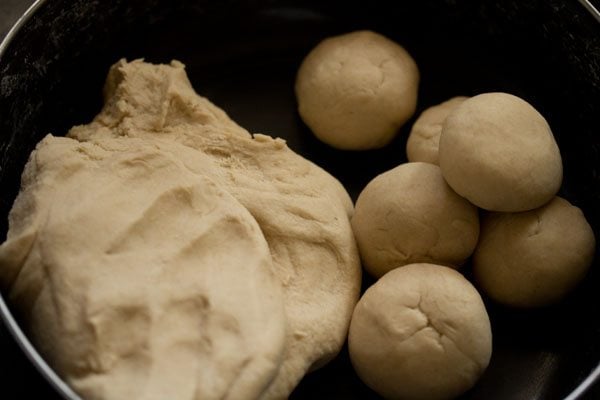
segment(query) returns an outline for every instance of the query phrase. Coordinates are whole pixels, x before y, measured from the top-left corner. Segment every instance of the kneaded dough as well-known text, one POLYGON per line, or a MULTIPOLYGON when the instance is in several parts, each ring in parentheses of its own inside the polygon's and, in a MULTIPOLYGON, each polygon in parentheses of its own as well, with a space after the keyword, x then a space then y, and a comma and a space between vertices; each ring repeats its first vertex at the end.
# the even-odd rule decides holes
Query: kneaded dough
POLYGON ((559 189, 562 181, 562 163, 560 153, 550 128, 543 116, 529 104, 516 96, 505 93, 485 93, 466 100, 452 111, 443 124, 439 148, 439 163, 445 179, 456 192, 481 208, 492 211, 514 212, 530 210, 541 206, 552 199, 559 189))
POLYGON ((595 239, 593 231, 580 209, 572 205, 563 198, 555 197, 552 201, 538 209, 520 213, 490 213, 482 218, 481 239, 473 256, 473 267, 476 280, 483 291, 498 302, 517 307, 538 307, 558 302, 583 279, 593 260, 595 248, 595 239))
POLYGON ((490 322, 483 302, 476 289, 457 271, 446 267, 429 264, 411 264, 389 272, 367 290, 357 305, 352 318, 348 339, 350 358, 359 377, 374 390, 387 399, 418 400, 453 399, 472 387, 488 365, 492 350, 492 336, 490 322))
POLYGON ((328 173, 289 149, 283 140, 259 134, 251 135, 231 121, 222 111, 207 100, 196 94, 186 76, 183 64, 174 61, 169 65, 154 65, 138 61, 128 62, 122 61, 111 67, 107 81, 105 107, 92 123, 71 129, 69 136, 82 140, 102 140, 115 137, 146 138, 178 143, 211 159, 215 168, 195 167, 195 157, 184 160, 188 168, 197 169, 221 185, 246 207, 257 221, 269 245, 274 263, 275 273, 283 285, 285 309, 288 323, 285 353, 281 368, 263 398, 268 399, 286 398, 308 370, 317 368, 335 357, 345 342, 352 311, 358 299, 361 279, 360 261, 349 221, 354 206, 343 186, 328 173))
POLYGON ((454 109, 469 97, 457 96, 439 104, 428 108, 421 113, 413 125, 407 141, 406 149, 407 157, 409 162, 426 162, 439 165, 438 151, 439 149, 439 140, 443 123, 449 114, 454 109))
POLYGON ((389 271, 400 266, 417 262, 428 262, 458 267, 471 255, 477 243, 479 231, 478 209, 458 195, 446 184, 438 166, 428 163, 416 162, 403 164, 374 178, 359 195, 351 222, 365 269, 373 276, 380 277, 389 271))
POLYGON ((295 88, 299 114, 318 139, 338 149, 353 150, 362 150, 382 147, 392 140, 400 128, 413 114, 416 109, 419 73, 416 63, 405 49, 391 40, 379 34, 369 31, 357 31, 323 40, 308 54, 301 65, 297 75, 295 88))
POLYGON ((284 349, 286 326, 281 286, 273 271, 272 260, 267 243, 256 221, 240 203, 211 180, 187 168, 180 158, 185 158, 186 147, 175 144, 160 144, 170 151, 161 151, 156 144, 149 141, 114 139, 93 143, 80 143, 72 139, 47 136, 32 154, 23 175, 21 191, 10 214, 10 228, 7 241, 0 246, 0 278, 12 302, 20 308, 36 347, 56 371, 85 399, 137 400, 164 399, 257 399, 278 372, 284 349))

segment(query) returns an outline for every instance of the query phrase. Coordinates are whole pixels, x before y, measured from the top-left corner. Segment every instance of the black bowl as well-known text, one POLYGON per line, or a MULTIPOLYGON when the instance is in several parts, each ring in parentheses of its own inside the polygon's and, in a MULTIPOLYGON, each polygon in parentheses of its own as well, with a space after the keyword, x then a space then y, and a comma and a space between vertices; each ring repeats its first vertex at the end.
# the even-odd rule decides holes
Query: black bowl
MULTIPOLYGON (((597 121, 600 117, 600 30, 599 17, 577 1, 508 1, 426 0, 406 2, 360 1, 321 1, 83 0, 39 1, 0 49, 0 232, 7 232, 6 216, 18 191, 21 171, 35 143, 48 133, 63 134, 73 125, 87 122, 101 109, 101 89, 108 67, 121 57, 165 63, 175 58, 185 63, 195 89, 226 110, 232 118, 251 131, 284 137, 291 148, 317 163, 341 180, 354 198, 372 177, 405 161, 404 149, 408 124, 394 142, 382 150, 363 152, 339 152, 317 141, 297 116, 293 88, 296 70, 305 54, 325 36, 361 29, 373 29, 403 44, 416 59, 422 73, 418 111, 456 95, 470 95, 491 91, 506 91, 525 98, 546 116, 560 146, 564 164, 564 182, 560 194, 582 209, 600 238, 600 138, 597 121)), ((584 283, 561 304, 536 311, 518 311, 497 306, 486 299, 494 333, 494 351, 490 366, 478 384, 463 399, 545 399, 576 398, 600 376, 600 276, 597 259, 584 283)), ((344 348, 337 359, 322 369, 307 376, 292 395, 291 399, 324 398, 364 399, 378 397, 355 376, 344 348)), ((35 353, 1 300, 0 311, 14 338, 52 386, 21 366, 5 373, 19 382, 18 373, 26 371, 28 385, 21 387, 18 398, 51 398, 69 395, 67 389, 35 353)), ((598 396, 598 389, 589 392, 589 398, 598 396)))

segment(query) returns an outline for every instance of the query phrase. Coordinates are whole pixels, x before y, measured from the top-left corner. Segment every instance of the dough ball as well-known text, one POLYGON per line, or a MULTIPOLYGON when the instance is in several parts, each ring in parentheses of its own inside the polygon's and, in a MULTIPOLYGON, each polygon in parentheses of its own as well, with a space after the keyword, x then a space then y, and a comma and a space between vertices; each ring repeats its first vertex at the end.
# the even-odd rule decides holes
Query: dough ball
POLYGON ((410 162, 421 161, 439 165, 438 156, 439 140, 442 128, 442 125, 449 113, 469 97, 459 96, 429 108, 422 112, 413 125, 407 142, 406 149, 407 157, 410 162))
POLYGON ((446 184, 438 167, 432 164, 418 162, 403 164, 374 178, 359 195, 351 222, 365 269, 374 276, 379 277, 394 268, 417 262, 428 262, 456 267, 460 266, 472 253, 478 240, 479 228, 478 209, 466 200, 458 195, 446 184))
POLYGON ((595 248, 595 236, 581 210, 560 197, 555 197, 552 201, 539 209, 518 213, 490 213, 482 219, 481 239, 473 258, 473 266, 476 279, 483 291, 498 302, 517 307, 535 307, 554 303, 561 299, 582 280, 592 262, 595 248))
POLYGON ((389 272, 366 291, 354 310, 349 332, 349 350, 351 361, 359 377, 370 387, 387 399, 422 400, 453 399, 473 386, 488 365, 492 350, 492 335, 489 319, 483 302, 476 289, 458 272, 446 267, 429 264, 412 264, 389 272))
POLYGON ((416 108, 419 73, 416 63, 403 47, 379 34, 369 31, 359 31, 325 39, 310 52, 299 69, 295 87, 299 113, 304 122, 309 126, 318 139, 336 148, 348 150, 359 150, 379 148, 390 142, 400 128, 413 114, 416 108))
POLYGON ((552 199, 560 187, 562 179, 562 165, 560 153, 549 126, 544 117, 525 101, 515 96, 504 93, 486 93, 471 98, 465 101, 449 114, 443 125, 439 148, 439 163, 445 179, 456 192, 478 206, 487 210, 510 212, 530 210, 539 207, 552 199))

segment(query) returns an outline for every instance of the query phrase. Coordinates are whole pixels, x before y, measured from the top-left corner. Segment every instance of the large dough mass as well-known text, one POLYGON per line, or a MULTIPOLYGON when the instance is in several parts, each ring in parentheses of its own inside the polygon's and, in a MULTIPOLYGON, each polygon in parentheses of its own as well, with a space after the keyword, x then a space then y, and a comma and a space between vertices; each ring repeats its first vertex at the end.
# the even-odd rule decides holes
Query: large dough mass
MULTIPOLYGON (((254 399, 264 391, 278 371, 285 344, 285 321, 281 287, 272 270, 272 261, 267 244, 256 221, 240 203, 211 180, 188 168, 184 163, 186 148, 181 145, 122 139, 82 144, 72 139, 47 136, 32 154, 23 175, 21 191, 11 212, 8 239, 0 248, 0 277, 12 301, 20 307, 36 346, 60 375, 85 399, 254 399)), ((207 168, 210 160, 201 163, 207 168)))
MULTIPOLYGON (((153 65, 137 61, 129 63, 122 61, 111 68, 105 88, 105 107, 92 123, 72 129, 68 135, 82 141, 93 140, 102 141, 117 137, 140 138, 179 143, 199 154, 206 155, 212 162, 212 167, 203 169, 202 173, 219 183, 247 208, 258 223, 269 245, 273 259, 275 272, 283 286, 285 307, 288 323, 285 353, 281 368, 264 398, 286 398, 308 370, 324 364, 337 354, 344 343, 352 311, 359 295, 361 270, 358 254, 349 222, 353 207, 348 194, 338 181, 318 167, 290 150, 282 140, 259 134, 252 135, 229 119, 223 111, 195 93, 181 63, 174 62, 169 65, 153 65)), ((194 156, 184 161, 190 166, 196 162, 194 156)))

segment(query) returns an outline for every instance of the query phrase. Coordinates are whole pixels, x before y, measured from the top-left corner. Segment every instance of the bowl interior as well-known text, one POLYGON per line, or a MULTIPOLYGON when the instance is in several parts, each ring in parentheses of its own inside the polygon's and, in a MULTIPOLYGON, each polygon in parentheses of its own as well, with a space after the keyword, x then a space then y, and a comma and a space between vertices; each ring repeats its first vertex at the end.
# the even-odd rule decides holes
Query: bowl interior
MULTIPOLYGON (((342 181, 354 199, 367 182, 380 173, 406 161, 404 148, 411 120, 394 141, 382 150, 363 152, 335 151, 316 140, 297 115, 293 88, 296 71, 304 56, 324 37, 359 29, 373 29, 399 42, 414 56, 421 71, 418 112, 453 96, 495 91, 511 92, 529 101, 548 119, 561 149, 565 176, 560 194, 582 209, 598 236, 600 229, 600 142, 595 123, 600 108, 600 25, 576 2, 480 2, 476 5, 452 0, 402 2, 282 1, 135 1, 115 0, 99 2, 55 0, 43 4, 15 36, 0 59, 0 232, 7 232, 6 217, 19 188, 20 173, 35 143, 48 133, 63 135, 73 125, 89 122, 102 106, 102 85, 109 66, 121 58, 143 58, 152 62, 182 61, 197 92, 213 101, 248 130, 285 138, 291 148, 329 171, 342 181)), ((540 310, 521 312, 500 307, 486 300, 494 334, 494 351, 490 366, 476 387, 464 395, 464 399, 563 398, 591 373, 600 360, 600 283, 597 260, 588 277, 576 292, 559 305, 540 310)), ((351 399, 378 398, 355 376, 344 348, 338 358, 322 369, 307 376, 292 395, 292 399, 333 397, 351 399)), ((365 276, 365 287, 373 282, 365 276)))

